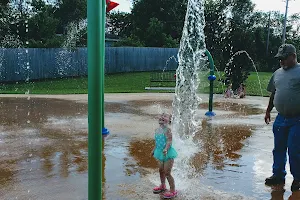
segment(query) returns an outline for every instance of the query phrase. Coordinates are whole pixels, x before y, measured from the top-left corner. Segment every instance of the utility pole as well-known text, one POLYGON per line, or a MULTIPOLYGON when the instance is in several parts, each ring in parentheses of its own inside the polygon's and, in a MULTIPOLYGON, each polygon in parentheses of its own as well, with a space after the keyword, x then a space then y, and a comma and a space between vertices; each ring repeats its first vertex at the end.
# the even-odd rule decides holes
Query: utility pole
POLYGON ((266 54, 268 57, 269 48, 269 44, 270 30, 270 20, 271 12, 269 12, 268 26, 268 30, 267 41, 266 54))
POLYGON ((285 39, 286 31, 286 23, 287 19, 288 5, 289 0, 286 0, 286 8, 284 21, 284 25, 282 39, 282 43, 285 44, 285 41, 286 37, 285 39))

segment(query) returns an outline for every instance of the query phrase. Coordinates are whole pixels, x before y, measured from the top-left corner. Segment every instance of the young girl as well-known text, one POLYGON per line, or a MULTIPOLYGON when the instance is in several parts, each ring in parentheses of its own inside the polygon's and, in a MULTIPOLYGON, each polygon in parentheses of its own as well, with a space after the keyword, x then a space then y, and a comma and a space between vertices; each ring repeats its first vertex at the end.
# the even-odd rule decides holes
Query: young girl
POLYGON ((177 196, 177 191, 175 189, 175 185, 174 180, 171 174, 171 171, 173 166, 174 160, 177 156, 177 152, 176 151, 172 146, 172 135, 171 130, 168 126, 171 122, 171 115, 163 113, 159 118, 159 128, 156 129, 155 134, 155 148, 152 152, 152 154, 159 162, 159 171, 160 175, 161 185, 154 188, 153 191, 156 194, 164 192, 163 195, 164 198, 173 198, 173 197, 177 196), (166 187, 165 183, 166 179, 167 179, 170 186, 170 191, 166 191, 166 187))
POLYGON ((224 94, 225 99, 226 98, 230 98, 234 96, 233 95, 232 84, 229 84, 224 94))
POLYGON ((245 90, 245 84, 241 83, 239 88, 238 89, 238 94, 239 98, 244 98, 245 96, 246 91, 245 90))

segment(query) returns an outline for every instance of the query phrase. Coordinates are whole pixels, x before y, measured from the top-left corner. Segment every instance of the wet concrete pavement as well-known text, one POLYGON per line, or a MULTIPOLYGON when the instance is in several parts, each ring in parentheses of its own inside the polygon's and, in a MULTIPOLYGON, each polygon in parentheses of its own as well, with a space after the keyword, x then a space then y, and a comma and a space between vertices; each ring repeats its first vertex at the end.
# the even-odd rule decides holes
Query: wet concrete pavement
MULTIPOLYGON (((58 96, 40 95, 19 95, 17 99, 11 95, 0 96, 1 119, 0 134, 0 199, 87 199, 87 95, 62 95, 58 96)), ((244 99, 224 99, 216 94, 214 108, 217 115, 213 120, 205 119, 204 114, 207 110, 207 95, 202 95, 203 102, 197 114, 202 124, 195 139, 200 140, 203 145, 199 152, 195 154, 188 164, 196 171, 197 178, 190 177, 190 188, 185 188, 185 182, 175 178, 180 195, 175 199, 267 199, 278 200, 287 199, 291 196, 290 187, 292 180, 288 170, 287 182, 285 188, 285 193, 280 187, 272 189, 264 186, 264 178, 271 175, 273 139, 271 125, 265 125, 263 121, 263 115, 268 99, 260 97, 248 97, 244 99)), ((104 172, 104 199, 112 200, 127 199, 160 199, 150 192, 157 181, 156 161, 149 154, 154 145, 152 132, 157 126, 156 115, 163 111, 171 111, 172 94, 112 94, 105 96, 106 106, 105 123, 111 134, 105 141, 103 158, 104 172)), ((292 199, 300 199, 299 193, 294 193, 292 199)), ((273 112, 273 119, 277 113, 273 112)))

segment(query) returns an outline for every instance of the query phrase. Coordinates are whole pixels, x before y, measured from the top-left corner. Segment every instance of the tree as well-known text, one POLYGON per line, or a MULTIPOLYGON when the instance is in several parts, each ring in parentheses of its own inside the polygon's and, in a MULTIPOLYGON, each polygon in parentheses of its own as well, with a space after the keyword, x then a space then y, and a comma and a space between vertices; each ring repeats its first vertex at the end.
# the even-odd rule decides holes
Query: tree
POLYGON ((291 32, 290 30, 291 35, 288 37, 291 37, 293 39, 297 39, 299 37, 300 25, 300 13, 296 13, 292 15, 291 15, 289 19, 288 20, 288 24, 290 25, 291 29, 290 28, 291 32))
POLYGON ((253 43, 253 36, 251 33, 253 25, 252 14, 253 14, 254 6, 251 1, 252 0, 232 0, 229 5, 230 11, 231 16, 229 17, 228 24, 227 32, 228 38, 227 36, 225 41, 228 45, 228 46, 225 50, 225 55, 230 56, 231 56, 236 52, 242 50, 246 50, 245 47, 248 47, 247 51, 250 50, 253 43))
POLYGON ((177 43, 177 41, 173 40, 171 36, 166 34, 163 29, 164 29, 164 27, 163 23, 158 20, 157 18, 151 18, 147 29, 146 31, 147 35, 145 37, 145 45, 151 47, 176 47, 177 43))
MULTIPOLYGON (((7 17, 10 15, 8 14, 10 11, 8 4, 9 0, 5 0, 7 1, 1 1, 0 4, 0 40, 2 41, 4 41, 5 37, 5 36, 9 31, 9 24, 10 24, 7 17)), ((0 47, 4 46, 2 42, 2 46, 1 44, 0 47)))
POLYGON ((223 60, 222 55, 223 57, 223 52, 225 43, 222 41, 227 37, 227 33, 225 32, 227 24, 228 24, 227 19, 227 9, 229 2, 225 0, 206 0, 204 6, 205 4, 205 21, 206 25, 204 31, 205 31, 206 39, 206 46, 207 48, 214 57, 215 59, 215 65, 219 67, 219 66, 223 65, 221 63, 223 60))
POLYGON ((66 31, 66 27, 71 23, 78 23, 82 20, 86 19, 87 17, 87 0, 56 0, 56 9, 54 13, 55 18, 59 19, 59 24, 57 29, 57 33, 64 34, 66 31))
POLYGON ((137 47, 142 47, 146 45, 140 41, 139 38, 135 37, 137 36, 131 35, 131 36, 123 38, 121 38, 123 39, 119 41, 114 44, 114 47, 126 46, 137 47))
POLYGON ((234 91, 237 90, 241 83, 244 83, 250 74, 250 71, 252 71, 253 65, 253 64, 249 56, 246 52, 241 52, 243 53, 239 53, 235 54, 227 65, 224 71, 225 73, 226 79, 226 84, 232 84, 232 88, 234 91))
POLYGON ((29 3, 25 0, 11 0, 9 6, 10 6, 6 13, 6 25, 8 28, 7 32, 4 36, 4 41, 1 41, 5 43, 4 47, 28 47, 28 28, 29 30, 28 24, 28 20, 30 16, 30 7, 29 3))
POLYGON ((62 42, 60 37, 56 35, 56 30, 59 23, 59 20, 55 18, 53 13, 55 9, 52 5, 46 5, 46 3, 42 0, 33 0, 31 6, 32 4, 32 15, 33 15, 29 20, 29 31, 28 36, 30 40, 29 45, 31 47, 59 47, 61 43, 62 42))
POLYGON ((120 34, 124 37, 129 37, 133 36, 139 38, 140 41, 146 45, 161 47, 166 46, 174 46, 178 47, 181 36, 186 10, 187 0, 134 0, 132 12, 123 19, 122 19, 121 15, 117 17, 122 21, 122 24, 126 24, 126 31, 122 32, 126 34, 120 34), (155 27, 159 28, 160 32, 153 30, 149 30, 155 27), (149 37, 148 31, 151 31, 151 37, 149 37))
POLYGON ((123 12, 111 12, 107 14, 106 21, 106 32, 109 34, 115 35, 121 37, 125 37, 129 36, 131 32, 130 27, 132 23, 131 20, 131 14, 123 12))

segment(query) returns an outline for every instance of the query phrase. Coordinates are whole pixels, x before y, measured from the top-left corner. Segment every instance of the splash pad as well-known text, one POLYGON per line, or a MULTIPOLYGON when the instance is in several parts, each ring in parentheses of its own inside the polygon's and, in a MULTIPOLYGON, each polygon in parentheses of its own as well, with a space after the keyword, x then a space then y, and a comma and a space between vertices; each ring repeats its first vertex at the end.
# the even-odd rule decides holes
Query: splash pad
MULTIPOLYGON (((215 80, 213 58, 205 46, 204 25, 205 27, 204 12, 204 4, 203 0, 190 0, 188 3, 186 17, 178 56, 179 66, 176 73, 176 80, 175 97, 173 103, 173 120, 172 128, 176 139, 182 142, 186 145, 193 146, 195 145, 192 139, 197 131, 198 123, 195 117, 195 113, 199 105, 200 100, 197 94, 199 82, 198 74, 200 69, 206 65, 207 58, 204 55, 208 57, 211 67, 209 79, 210 83, 210 90, 209 111, 205 114, 210 117, 216 114, 212 112, 213 86, 213 81, 215 80)), ((117 4, 108 0, 102 1, 96 3, 90 0, 88 3, 88 38, 89 88, 89 199, 97 199, 100 197, 99 188, 102 176, 97 169, 101 169, 101 163, 98 158, 101 158, 101 151, 98 145, 102 146, 99 130, 103 130, 103 134, 107 135, 108 131, 104 126, 104 68, 105 54, 104 50, 105 36, 105 13, 117 6, 117 4)), ((180 161, 182 166, 186 165, 192 154, 180 161)))

